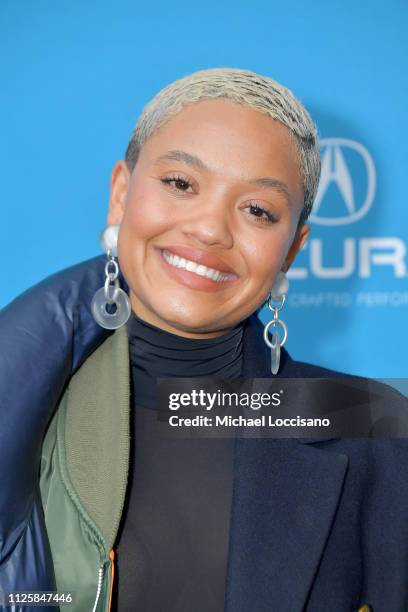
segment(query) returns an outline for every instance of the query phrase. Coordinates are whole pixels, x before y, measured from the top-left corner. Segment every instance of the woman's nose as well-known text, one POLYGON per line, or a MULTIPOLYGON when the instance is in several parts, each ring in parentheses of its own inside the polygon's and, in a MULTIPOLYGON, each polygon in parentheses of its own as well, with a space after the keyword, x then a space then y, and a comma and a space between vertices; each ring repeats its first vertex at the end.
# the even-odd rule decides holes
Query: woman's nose
POLYGON ((192 236, 198 241, 208 246, 218 244, 225 248, 230 248, 233 244, 233 237, 231 225, 230 212, 223 202, 212 201, 212 202, 200 204, 194 212, 180 222, 182 232, 186 235, 192 236))

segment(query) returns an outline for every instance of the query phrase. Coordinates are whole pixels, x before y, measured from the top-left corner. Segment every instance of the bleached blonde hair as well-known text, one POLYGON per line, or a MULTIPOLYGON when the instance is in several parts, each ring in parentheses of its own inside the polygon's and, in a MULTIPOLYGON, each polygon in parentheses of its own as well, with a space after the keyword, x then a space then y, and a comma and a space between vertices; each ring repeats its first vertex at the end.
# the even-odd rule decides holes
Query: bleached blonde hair
POLYGON ((317 129, 307 110, 289 89, 270 78, 245 69, 231 68, 211 68, 198 71, 177 80, 164 87, 155 96, 144 108, 133 131, 126 152, 125 159, 131 171, 135 167, 142 146, 151 136, 173 116, 190 104, 196 103, 204 99, 226 98, 237 103, 257 110, 280 122, 287 127, 294 140, 297 149, 304 196, 304 202, 298 225, 299 228, 307 219, 311 211, 319 182, 321 166, 317 129))

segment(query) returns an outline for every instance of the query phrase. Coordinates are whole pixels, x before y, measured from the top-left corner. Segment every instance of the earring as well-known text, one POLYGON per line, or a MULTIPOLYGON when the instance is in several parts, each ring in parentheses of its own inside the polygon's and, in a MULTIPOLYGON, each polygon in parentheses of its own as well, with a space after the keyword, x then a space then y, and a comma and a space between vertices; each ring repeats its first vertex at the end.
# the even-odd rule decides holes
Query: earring
POLYGON ((102 231, 100 238, 100 243, 103 250, 107 255, 108 260, 105 266, 105 280, 104 287, 100 288, 95 294, 92 300, 91 307, 92 314, 96 322, 102 327, 106 329, 117 329, 126 323, 129 318, 131 311, 130 301, 127 294, 119 286, 119 266, 116 260, 117 254, 117 244, 119 229, 120 225, 110 225, 102 231))
POLYGON ((288 292, 289 283, 285 273, 280 271, 277 276, 271 290, 268 301, 268 307, 273 313, 273 319, 266 324, 264 328, 264 341, 271 350, 271 370, 272 374, 276 375, 279 369, 280 361, 280 349, 286 342, 288 334, 287 326, 278 316, 278 312, 282 309, 285 302, 287 290, 288 292), (276 328, 280 325, 283 331, 283 337, 281 342, 279 342, 279 337, 276 328), (269 341, 268 332, 271 327, 276 329, 272 333, 272 341, 269 341), (279 303, 275 305, 271 304, 272 299, 279 303))

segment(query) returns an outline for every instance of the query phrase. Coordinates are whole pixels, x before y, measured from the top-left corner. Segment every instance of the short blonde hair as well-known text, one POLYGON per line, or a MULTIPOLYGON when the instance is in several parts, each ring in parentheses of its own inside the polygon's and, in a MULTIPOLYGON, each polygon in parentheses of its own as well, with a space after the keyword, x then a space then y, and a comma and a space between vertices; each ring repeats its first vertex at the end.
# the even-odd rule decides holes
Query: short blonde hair
POLYGON ((304 205, 299 219, 298 228, 305 222, 311 211, 318 187, 321 167, 317 128, 306 109, 290 90, 270 78, 248 70, 233 68, 212 68, 195 72, 164 87, 144 108, 132 133, 125 157, 128 166, 132 171, 136 164, 142 146, 161 126, 186 106, 205 99, 218 98, 226 98, 239 104, 253 108, 279 121, 289 129, 297 148, 304 195, 304 205))

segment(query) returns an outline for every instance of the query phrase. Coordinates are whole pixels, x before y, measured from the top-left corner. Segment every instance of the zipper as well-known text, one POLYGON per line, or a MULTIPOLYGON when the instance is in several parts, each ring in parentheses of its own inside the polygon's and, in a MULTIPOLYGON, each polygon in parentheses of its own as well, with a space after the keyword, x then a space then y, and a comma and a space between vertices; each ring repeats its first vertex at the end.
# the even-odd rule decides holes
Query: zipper
POLYGON ((96 610, 101 590, 103 577, 104 569, 104 565, 103 565, 99 568, 98 577, 98 584, 96 598, 93 608, 92 612, 96 612, 96 610))
POLYGON ((108 612, 110 612, 111 608, 114 579, 115 570, 114 563, 115 554, 113 548, 109 551, 109 556, 111 560, 111 579, 110 590, 109 601, 108 612))
MULTIPOLYGON (((113 548, 109 552, 109 556, 111 563, 111 575, 110 588, 109 599, 108 612, 110 612, 111 608, 112 598, 114 579, 114 564, 115 554, 113 548)), ((92 612, 96 612, 97 607, 101 591, 104 572, 104 564, 99 568, 98 575, 98 581, 97 592, 95 601, 92 612)))

